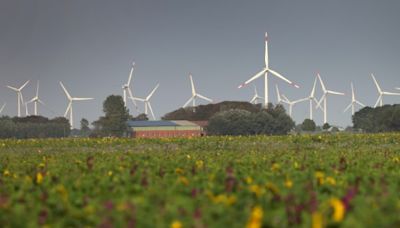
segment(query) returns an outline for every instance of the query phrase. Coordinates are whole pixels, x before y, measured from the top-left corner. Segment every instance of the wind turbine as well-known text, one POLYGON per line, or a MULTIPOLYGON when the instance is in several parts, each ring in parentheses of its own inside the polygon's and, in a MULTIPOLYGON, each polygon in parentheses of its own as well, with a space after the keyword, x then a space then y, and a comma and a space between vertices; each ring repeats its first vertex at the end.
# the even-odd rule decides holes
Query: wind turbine
POLYGON ((183 106, 183 108, 187 107, 188 106, 191 101, 194 108, 196 104, 196 99, 199 98, 205 100, 209 102, 213 102, 212 99, 211 99, 200 94, 196 92, 196 90, 194 84, 193 79, 191 74, 189 74, 189 76, 191 84, 192 91, 192 95, 189 99, 183 106))
POLYGON ((72 97, 65 87, 64 86, 62 82, 60 82, 60 84, 69 102, 67 108, 65 112, 64 117, 67 117, 69 113, 69 119, 71 127, 72 130, 73 128, 73 102, 75 101, 79 101, 92 100, 95 98, 82 98, 72 97))
POLYGON ((17 99, 18 117, 21 117, 21 103, 24 104, 22 93, 22 89, 29 83, 29 80, 25 82, 20 88, 16 88, 11 86, 6 86, 10 89, 16 92, 17 94, 17 99))
POLYGON ((256 86, 254 86, 254 91, 255 93, 253 97, 250 101, 250 103, 255 104, 260 103, 257 101, 262 100, 263 100, 263 98, 259 96, 257 90, 256 86))
POLYGON ((268 98, 268 73, 270 73, 280 79, 292 85, 297 88, 299 88, 299 86, 295 84, 277 72, 269 68, 268 48, 268 37, 266 32, 265 34, 265 64, 264 69, 263 69, 248 80, 242 84, 237 88, 241 88, 256 79, 264 75, 264 102, 264 106, 267 107, 269 99, 268 98))
POLYGON ((283 100, 282 101, 282 102, 288 104, 289 108, 289 116, 292 117, 292 114, 293 106, 298 103, 303 102, 308 100, 308 98, 298 99, 300 100, 290 101, 283 93, 282 96, 285 99, 283 100))
MULTIPOLYGON (((315 96, 315 92, 317 80, 317 78, 316 76, 314 82, 310 95, 303 101, 308 100, 309 100, 309 119, 312 120, 313 120, 313 100, 317 105, 318 101, 315 96)), ((322 108, 323 107, 318 107, 322 110, 323 112, 322 108)))
POLYGON ((400 90, 400 87, 395 88, 398 90, 400 90))
POLYGON ((287 103, 284 101, 286 100, 283 100, 279 91, 278 85, 277 84, 275 85, 277 96, 277 104, 287 103))
POLYGON ((133 97, 129 97, 133 100, 137 100, 143 102, 145 107, 145 114, 148 115, 148 110, 150 110, 153 120, 155 120, 155 116, 150 102, 150 99, 158 88, 159 86, 159 84, 156 85, 156 86, 150 93, 147 97, 143 99, 144 98, 133 97))
MULTIPOLYGON (((45 104, 39 97, 39 81, 37 81, 36 95, 31 100, 26 103, 26 110, 28 110, 28 108, 27 104, 32 103, 34 103, 34 115, 37 116, 38 116, 38 103, 43 104, 41 105, 45 105, 45 104)), ((26 111, 27 113, 29 112, 27 111, 26 111)))
POLYGON ((365 107, 365 105, 360 102, 357 99, 356 101, 354 87, 352 82, 351 82, 352 98, 351 102, 346 108, 344 111, 345 112, 349 110, 351 106, 352 114, 353 116, 355 112, 355 104, 357 104, 363 107, 365 107))
POLYGON ((6 105, 6 103, 4 103, 0 109, 0 115, 2 113, 6 105))
POLYGON ((327 90, 321 78, 319 73, 318 72, 317 76, 319 80, 323 91, 323 95, 317 104, 317 108, 320 107, 321 107, 321 103, 322 101, 324 102, 324 106, 323 110, 324 114, 324 124, 327 123, 327 99, 328 95, 340 95, 344 96, 345 94, 343 93, 330 90, 327 90))
POLYGON ((380 107, 381 106, 383 105, 383 97, 384 95, 395 96, 400 96, 400 93, 395 93, 383 91, 382 90, 379 85, 374 75, 371 72, 371 76, 377 88, 379 95, 379 96, 376 102, 374 107, 376 108, 378 105, 378 103, 380 107))
MULTIPOLYGON (((133 97, 132 91, 131 91, 130 87, 132 80, 133 73, 135 65, 135 62, 132 62, 132 64, 129 75, 127 83, 122 86, 123 92, 123 100, 126 107, 127 105, 127 97, 133 97)), ((131 99, 131 100, 134 105, 136 109, 138 109, 137 106, 136 101, 133 99, 131 99)))

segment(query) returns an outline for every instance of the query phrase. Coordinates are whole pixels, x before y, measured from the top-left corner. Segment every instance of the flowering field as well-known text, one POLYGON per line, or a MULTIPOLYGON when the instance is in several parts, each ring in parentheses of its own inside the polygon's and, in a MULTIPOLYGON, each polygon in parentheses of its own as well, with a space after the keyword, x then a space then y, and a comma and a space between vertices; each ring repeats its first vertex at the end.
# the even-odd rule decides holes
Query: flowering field
POLYGON ((66 226, 71 227, 184 227, 287 227, 291 226, 314 227, 334 226, 349 227, 400 227, 400 134, 379 134, 375 135, 326 135, 269 137, 265 136, 249 137, 212 137, 185 139, 134 140, 130 139, 85 139, 7 140, 0 141, 0 227, 66 226))

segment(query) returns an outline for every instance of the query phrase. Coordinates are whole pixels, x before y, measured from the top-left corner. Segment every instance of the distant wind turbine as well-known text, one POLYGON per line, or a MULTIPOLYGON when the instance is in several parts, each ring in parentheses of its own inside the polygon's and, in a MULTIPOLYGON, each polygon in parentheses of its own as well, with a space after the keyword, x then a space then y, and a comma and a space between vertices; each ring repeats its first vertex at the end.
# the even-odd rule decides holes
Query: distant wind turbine
POLYGON ((156 85, 156 86, 150 93, 146 98, 130 97, 133 100, 135 100, 143 102, 145 107, 145 114, 148 115, 148 111, 149 109, 152 116, 153 120, 155 120, 155 116, 150 102, 150 99, 158 88, 159 86, 159 84, 156 85))
MULTIPOLYGON (((135 65, 135 62, 132 62, 132 64, 129 75, 127 83, 122 86, 123 92, 123 100, 126 107, 127 105, 127 99, 129 96, 129 98, 133 97, 133 94, 130 88, 130 86, 132 82, 132 78, 135 65)), ((137 110, 138 108, 136 102, 134 99, 130 99, 135 107, 137 110)))
MULTIPOLYGON (((37 116, 38 116, 38 103, 43 104, 41 105, 45 105, 45 104, 39 97, 39 81, 37 81, 36 95, 31 100, 26 103, 26 110, 28 110, 28 108, 27 104, 32 103, 34 103, 34 115, 37 116)), ((28 111, 27 112, 28 114, 28 111)))
POLYGON ((289 116, 292 117, 293 107, 294 105, 308 100, 308 98, 298 99, 300 100, 290 101, 283 93, 282 96, 285 99, 283 100, 282 101, 282 102, 288 104, 289 108, 289 116))
POLYGON ((351 103, 348 105, 344 111, 345 112, 349 110, 351 107, 352 113, 353 116, 355 112, 355 105, 357 104, 361 106, 361 107, 365 107, 365 105, 360 102, 357 100, 356 100, 355 96, 355 92, 354 88, 353 83, 351 83, 352 97, 351 103))
POLYGON ((6 105, 6 103, 4 103, 0 109, 0 115, 2 113, 6 105))
POLYGON ((189 99, 183 106, 183 108, 187 107, 190 103, 191 101, 194 108, 196 104, 196 99, 199 98, 205 100, 209 102, 213 102, 212 99, 211 99, 200 94, 196 92, 196 90, 194 84, 193 79, 191 74, 189 74, 189 76, 191 84, 192 91, 192 95, 189 99))
POLYGON ((375 108, 379 106, 377 105, 382 106, 383 104, 383 98, 385 95, 392 96, 400 96, 400 93, 395 93, 383 91, 382 90, 379 85, 374 75, 371 72, 371 76, 377 88, 379 95, 379 96, 374 106, 375 108))
POLYGON ((256 86, 254 86, 254 93, 255 93, 253 97, 250 101, 250 103, 254 104, 258 104, 259 102, 259 100, 263 100, 263 98, 259 96, 257 90, 256 86))
POLYGON ((239 86, 238 88, 241 88, 248 84, 254 80, 264 75, 264 102, 264 106, 267 107, 269 101, 268 96, 268 73, 270 73, 275 76, 299 89, 299 86, 295 84, 277 72, 269 68, 268 46, 268 36, 266 32, 265 34, 265 65, 263 70, 262 70, 239 86))
POLYGON ((345 94, 343 93, 330 90, 327 90, 321 78, 319 73, 318 72, 317 76, 319 80, 323 91, 323 95, 317 104, 317 108, 321 107, 322 100, 324 102, 324 106, 323 110, 324 114, 324 124, 327 123, 327 99, 328 95, 340 95, 344 96, 345 94))
POLYGON ((29 82, 29 80, 25 82, 21 87, 17 88, 10 86, 6 86, 10 89, 16 92, 17 94, 17 109, 18 109, 17 113, 18 117, 21 117, 21 104, 24 105, 24 102, 22 94, 22 90, 29 82))
POLYGON ((67 108, 65 112, 64 117, 67 117, 69 113, 69 118, 71 129, 73 129, 73 102, 76 101, 81 101, 92 100, 95 98, 82 98, 72 97, 65 87, 64 86, 62 82, 60 82, 60 84, 69 102, 67 108))

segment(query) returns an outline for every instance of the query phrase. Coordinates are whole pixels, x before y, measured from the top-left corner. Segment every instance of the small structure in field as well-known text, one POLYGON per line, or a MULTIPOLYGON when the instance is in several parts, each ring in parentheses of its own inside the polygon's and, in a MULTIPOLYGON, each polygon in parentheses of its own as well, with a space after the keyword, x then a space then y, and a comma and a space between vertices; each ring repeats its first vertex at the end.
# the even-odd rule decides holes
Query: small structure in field
POLYGON ((204 123, 201 125, 194 122, 183 120, 176 120, 174 121, 128 121, 128 125, 131 130, 131 137, 136 138, 154 138, 177 137, 199 137, 205 135, 204 127, 204 123))

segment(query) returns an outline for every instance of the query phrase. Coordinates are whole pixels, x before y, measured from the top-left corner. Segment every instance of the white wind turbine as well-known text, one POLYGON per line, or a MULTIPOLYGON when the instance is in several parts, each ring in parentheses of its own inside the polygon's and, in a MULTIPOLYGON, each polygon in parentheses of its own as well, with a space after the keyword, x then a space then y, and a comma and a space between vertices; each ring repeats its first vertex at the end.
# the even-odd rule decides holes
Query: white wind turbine
POLYGON ((288 83, 296 87, 297 88, 299 88, 299 86, 295 84, 277 72, 269 68, 268 49, 268 37, 266 32, 265 34, 265 65, 264 69, 259 72, 251 78, 239 86, 238 88, 241 88, 256 79, 264 75, 265 80, 264 81, 264 106, 267 107, 269 99, 268 98, 268 73, 270 73, 275 76, 288 83))
POLYGON ((322 101, 324 102, 324 106, 323 110, 324 114, 324 124, 327 123, 327 99, 328 95, 340 95, 344 96, 345 94, 343 93, 330 90, 327 90, 321 78, 319 73, 318 72, 317 76, 319 80, 323 91, 323 95, 317 104, 317 108, 321 107, 321 103, 322 101))
POLYGON ((11 86, 6 86, 10 89, 16 92, 17 94, 17 104, 18 114, 17 112, 18 117, 21 117, 21 102, 23 106, 24 104, 22 93, 22 89, 29 83, 29 80, 25 82, 20 88, 16 88, 11 86))
POLYGON ((255 93, 253 97, 250 101, 250 103, 254 104, 258 104, 259 102, 259 100, 263 100, 263 98, 259 96, 257 90, 256 86, 254 86, 254 93, 255 93))
MULTIPOLYGON (((129 96, 129 98, 133 97, 132 91, 131 91, 130 87, 132 80, 133 73, 135 65, 135 62, 132 62, 132 64, 129 75, 127 83, 122 86, 123 92, 123 98, 125 106, 127 106, 127 99, 129 96)), ((137 109, 137 105, 134 99, 131 99, 132 102, 136 109, 137 109)))
MULTIPOLYGON (((38 116, 38 103, 43 104, 41 105, 45 105, 45 104, 39 97, 39 81, 37 81, 36 95, 31 100, 26 103, 26 110, 28 110, 28 108, 27 104, 32 103, 34 103, 34 115, 37 116, 38 116)), ((28 116, 28 111, 26 111, 27 113, 28 116)))
POLYGON ((360 102, 357 99, 356 101, 354 87, 352 82, 351 82, 352 98, 351 102, 346 108, 344 111, 345 112, 349 110, 351 107, 352 113, 353 116, 355 112, 355 105, 357 104, 361 106, 361 107, 365 107, 365 105, 360 102))
POLYGON ((0 115, 2 113, 6 105, 6 103, 4 103, 0 109, 0 115))
MULTIPOLYGON (((312 120, 313 120, 313 102, 318 103, 318 101, 315 96, 316 85, 317 81, 317 77, 315 77, 314 83, 312 89, 311 93, 310 93, 309 97, 305 98, 305 100, 309 100, 309 119, 312 120)), ((323 111, 321 107, 319 107, 322 111, 323 111)))
POLYGON ((281 97, 281 95, 279 91, 278 85, 276 83, 275 88, 276 86, 277 100, 277 104, 286 103, 281 97))
POLYGON ((400 90, 400 87, 395 88, 398 90, 400 90))
POLYGON ((371 72, 371 76, 377 88, 379 95, 379 96, 376 102, 374 108, 378 107, 378 105, 381 106, 383 105, 383 97, 384 95, 395 96, 400 96, 400 93, 395 93, 383 91, 382 90, 379 85, 374 75, 371 72))
POLYGON ((159 86, 159 84, 156 85, 156 86, 150 93, 146 98, 130 97, 130 99, 135 100, 136 100, 140 101, 144 103, 145 110, 145 114, 148 115, 148 111, 149 109, 152 116, 153 120, 155 120, 155 116, 150 102, 150 99, 158 88, 159 86))
POLYGON ((288 104, 289 108, 289 116, 292 117, 293 106, 296 104, 303 102, 308 100, 308 98, 298 99, 300 100, 290 101, 283 93, 282 96, 285 99, 283 100, 282 101, 282 102, 288 104))
POLYGON ((205 100, 209 102, 213 102, 212 99, 211 99, 200 94, 196 92, 196 90, 194 84, 193 79, 191 74, 189 74, 189 76, 191 84, 192 91, 192 95, 189 99, 183 106, 183 108, 187 107, 188 106, 191 101, 194 108, 196 104, 196 99, 199 98, 205 100))
POLYGON ((67 117, 69 113, 69 119, 71 127, 72 130, 73 128, 73 102, 76 101, 81 101, 92 100, 95 98, 82 98, 72 97, 64 86, 62 82, 60 82, 60 84, 69 102, 67 108, 65 112, 64 117, 67 117))

